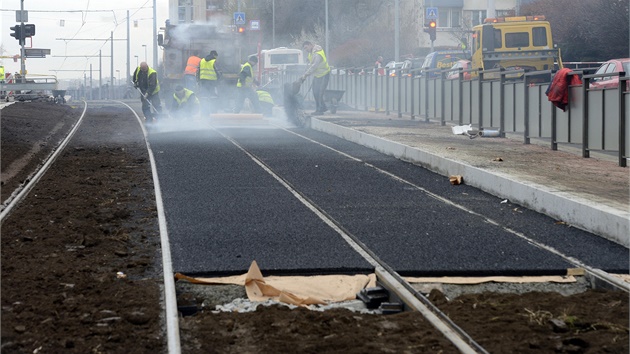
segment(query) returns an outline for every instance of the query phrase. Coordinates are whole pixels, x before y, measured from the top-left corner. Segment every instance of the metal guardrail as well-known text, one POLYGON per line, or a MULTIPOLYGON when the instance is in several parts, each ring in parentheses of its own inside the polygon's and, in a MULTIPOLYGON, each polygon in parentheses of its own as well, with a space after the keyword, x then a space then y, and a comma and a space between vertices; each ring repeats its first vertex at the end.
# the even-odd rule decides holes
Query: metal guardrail
MULTIPOLYGON (((595 75, 584 75, 580 70, 573 73, 582 76, 582 86, 568 86, 569 103, 564 111, 551 103, 545 95, 550 83, 532 83, 542 76, 554 76, 551 70, 534 72, 495 70, 478 71, 478 77, 467 80, 463 79, 463 72, 474 72, 474 70, 462 70, 457 79, 447 80, 445 74, 453 70, 404 70, 395 76, 385 75, 375 75, 369 70, 358 68, 340 68, 332 70, 328 89, 346 91, 340 102, 359 110, 372 111, 424 119, 438 121, 443 125, 448 124, 460 125, 471 124, 477 128, 499 130, 501 135, 512 133, 522 135, 524 144, 529 144, 532 138, 548 140, 552 150, 558 150, 558 144, 573 144, 583 147, 583 157, 589 157, 591 151, 617 154, 620 167, 626 167, 630 149, 628 138, 630 126, 627 122, 630 96, 625 89, 628 78, 618 73, 622 88, 589 89, 589 81, 595 75)), ((287 73, 282 75, 280 80, 284 82, 295 80, 301 73, 287 73)), ((309 87, 308 80, 302 88, 309 87)), ((612 76, 607 74, 598 76, 612 76)))
POLYGON ((52 90, 57 89, 58 82, 55 76, 28 76, 28 75, 23 78, 19 77, 9 79, 13 82, 4 81, 0 81, 0 91, 35 91, 52 90))

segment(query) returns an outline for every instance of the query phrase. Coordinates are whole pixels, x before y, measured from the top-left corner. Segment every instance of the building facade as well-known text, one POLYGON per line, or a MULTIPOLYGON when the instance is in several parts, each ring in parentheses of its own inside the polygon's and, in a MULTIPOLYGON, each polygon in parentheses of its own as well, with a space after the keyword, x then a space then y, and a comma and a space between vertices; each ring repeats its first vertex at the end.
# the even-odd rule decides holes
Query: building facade
POLYGON ((463 40, 470 44, 470 32, 473 27, 482 23, 488 16, 488 10, 490 3, 494 4, 495 17, 500 17, 515 16, 519 14, 521 5, 532 1, 528 0, 419 0, 417 4, 420 7, 418 11, 424 21, 418 21, 418 44, 420 48, 427 48, 431 47, 431 42, 428 34, 423 31, 424 27, 429 23, 430 19, 428 15, 432 14, 436 15, 437 30, 436 39, 432 46, 436 48, 459 48, 463 40))
POLYGON ((224 21, 227 19, 231 19, 231 13, 226 13, 230 3, 230 0, 169 0, 169 17, 170 23, 174 25, 188 23, 195 23, 224 21))

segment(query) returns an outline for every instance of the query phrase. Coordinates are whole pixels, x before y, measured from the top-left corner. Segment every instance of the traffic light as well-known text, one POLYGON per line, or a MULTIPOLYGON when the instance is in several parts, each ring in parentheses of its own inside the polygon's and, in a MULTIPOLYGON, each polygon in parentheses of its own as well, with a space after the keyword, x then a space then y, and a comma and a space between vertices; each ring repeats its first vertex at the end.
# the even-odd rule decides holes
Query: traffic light
POLYGON ((245 27, 243 26, 238 26, 237 29, 237 33, 242 34, 243 34, 247 31, 245 31, 245 27))
POLYGON ((424 30, 424 32, 428 33, 431 41, 435 41, 436 37, 436 29, 437 25, 435 20, 431 20, 426 26, 426 27, 424 30))
POLYGON ((22 31, 22 27, 20 25, 16 25, 10 28, 10 30, 14 32, 10 34, 10 35, 18 40, 20 45, 22 45, 24 42, 24 36, 22 31))
POLYGON ((25 39, 27 37, 31 37, 35 35, 35 24, 25 24, 23 28, 24 35, 25 39))

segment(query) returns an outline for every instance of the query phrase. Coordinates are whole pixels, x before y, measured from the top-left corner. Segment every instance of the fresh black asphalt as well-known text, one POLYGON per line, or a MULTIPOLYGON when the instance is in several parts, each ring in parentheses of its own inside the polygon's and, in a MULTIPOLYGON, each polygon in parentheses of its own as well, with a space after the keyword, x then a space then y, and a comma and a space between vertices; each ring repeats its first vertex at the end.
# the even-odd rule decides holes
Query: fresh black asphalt
POLYGON ((200 130, 150 134, 150 143, 156 160, 166 215, 174 270, 181 273, 212 275, 244 273, 254 259, 266 274, 370 273, 374 268, 348 245, 338 233, 326 224, 265 170, 223 135, 229 136, 365 245, 383 261, 403 275, 426 276, 467 275, 543 275, 563 274, 572 266, 560 257, 534 246, 506 228, 549 246, 590 266, 613 272, 628 272, 627 249, 591 234, 562 224, 545 216, 499 199, 466 185, 452 186, 446 178, 419 167, 329 135, 301 129, 296 132, 360 159, 356 161, 328 148, 281 129, 274 128, 221 127, 217 130, 200 130), (381 172, 374 165, 416 185, 409 185, 381 172), (459 208, 435 198, 430 193, 439 195, 466 209, 459 208))

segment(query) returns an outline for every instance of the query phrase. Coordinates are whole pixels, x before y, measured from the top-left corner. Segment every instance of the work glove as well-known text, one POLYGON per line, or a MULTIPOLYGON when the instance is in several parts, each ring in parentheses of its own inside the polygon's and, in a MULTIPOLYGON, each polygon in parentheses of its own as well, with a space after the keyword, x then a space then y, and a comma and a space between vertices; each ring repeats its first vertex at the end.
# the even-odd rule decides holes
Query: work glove
POLYGON ((300 77, 300 81, 302 84, 305 80, 306 82, 306 76, 304 75, 300 77))

